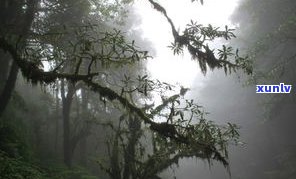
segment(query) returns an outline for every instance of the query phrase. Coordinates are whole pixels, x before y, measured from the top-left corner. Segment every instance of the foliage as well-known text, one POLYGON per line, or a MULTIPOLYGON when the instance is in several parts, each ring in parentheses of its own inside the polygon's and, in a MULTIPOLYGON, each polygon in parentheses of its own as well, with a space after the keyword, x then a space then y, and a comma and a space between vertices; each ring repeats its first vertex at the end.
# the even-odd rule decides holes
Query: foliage
POLYGON ((0 178, 11 179, 37 179, 44 178, 44 171, 43 171, 37 167, 29 163, 25 162, 20 159, 14 158, 10 158, 5 152, 1 151, 0 152, 0 178))
POLYGON ((227 144, 232 142, 236 144, 239 138, 238 127, 234 124, 228 123, 226 127, 217 125, 212 121, 207 121, 205 118, 206 113, 202 107, 194 103, 194 100, 181 100, 181 95, 177 94, 163 99, 163 104, 155 107, 151 104, 146 110, 151 111, 147 113, 151 116, 157 116, 158 120, 167 120, 167 122, 152 124, 149 128, 157 132, 150 133, 146 128, 142 128, 137 117, 130 114, 124 114, 120 117, 118 126, 110 121, 102 122, 98 124, 108 127, 114 131, 107 141, 108 147, 108 152, 109 160, 105 161, 101 159, 97 161, 100 167, 109 174, 111 178, 125 178, 127 171, 134 178, 157 178, 159 173, 171 166, 178 163, 181 158, 194 157, 206 160, 211 164, 212 160, 216 160, 222 162, 226 167, 229 163, 224 159, 228 158, 227 144), (151 145, 153 149, 145 147, 151 145), (123 120, 126 118, 130 120, 123 120))
POLYGON ((219 28, 213 27, 211 24, 205 27, 192 20, 187 26, 181 35, 179 33, 176 29, 172 21, 168 16, 166 10, 158 3, 152 0, 149 1, 155 9, 164 15, 171 27, 173 36, 175 41, 169 47, 173 50, 174 54, 178 54, 182 53, 185 47, 191 55, 192 59, 198 61, 201 70, 205 75, 208 67, 212 70, 216 68, 224 68, 226 75, 227 72, 236 71, 236 69, 241 69, 248 74, 252 74, 252 66, 251 61, 249 61, 247 57, 240 57, 237 49, 234 58, 234 63, 228 59, 234 55, 232 47, 227 48, 223 45, 223 49, 219 50, 218 54, 220 57, 216 59, 214 50, 209 48, 208 43, 218 38, 224 38, 226 41, 236 36, 233 34, 234 29, 229 29, 228 26, 225 26, 225 30, 220 31, 219 28))
POLYGON ((53 179, 97 179, 97 177, 91 174, 90 173, 86 168, 77 166, 70 168, 66 167, 68 166, 61 165, 58 163, 53 163, 51 167, 51 165, 47 166, 46 171, 46 178, 53 179))
POLYGON ((35 165, 32 164, 24 161, 20 158, 12 158, 8 156, 5 152, 1 151, 0 152, 0 178, 11 179, 66 179, 75 179, 73 178, 82 179, 94 179, 98 178, 92 175, 84 168, 79 167, 75 167, 70 169, 64 166, 64 167, 59 168, 55 165, 60 165, 57 163, 53 164, 56 166, 49 166, 48 165, 46 169, 41 169, 35 165))

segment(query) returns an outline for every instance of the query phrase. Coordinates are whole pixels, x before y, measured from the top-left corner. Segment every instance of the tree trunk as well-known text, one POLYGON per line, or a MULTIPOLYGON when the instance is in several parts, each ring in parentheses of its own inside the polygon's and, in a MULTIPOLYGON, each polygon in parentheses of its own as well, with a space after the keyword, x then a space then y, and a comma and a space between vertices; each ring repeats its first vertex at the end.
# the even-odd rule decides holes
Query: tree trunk
POLYGON ((0 50, 0 65, 1 63, 0 68, 0 91, 2 91, 4 89, 5 83, 6 82, 9 70, 9 62, 11 61, 7 60, 10 58, 9 55, 4 52, 5 51, 0 50))
POLYGON ((14 61, 13 60, 9 75, 6 82, 4 87, 0 96, 0 117, 1 117, 7 105, 8 104, 12 94, 17 79, 18 69, 17 63, 14 61))
POLYGON ((140 136, 141 125, 141 121, 135 116, 130 115, 129 117, 128 126, 130 133, 129 137, 128 138, 128 144, 126 149, 124 152, 124 162, 123 179, 128 179, 132 178, 133 179, 137 179, 136 166, 135 160, 136 158, 136 145, 138 144, 140 136))
MULTIPOLYGON (((88 115, 87 116, 87 111, 88 99, 87 92, 86 90, 82 88, 81 91, 82 104, 81 105, 82 109, 81 107, 82 118, 81 118, 83 122, 87 122, 84 120, 87 119, 88 115)), ((86 155, 87 149, 86 151, 87 145, 87 137, 83 137, 81 140, 80 145, 81 152, 80 153, 80 161, 82 165, 86 166, 87 162, 86 157, 87 157, 86 155)), ((85 129, 88 130, 88 128, 85 129)), ((84 124, 87 125, 89 124, 84 124)))
MULTIPOLYGON (((0 25, 1 23, 0 32, 0 36, 4 37, 10 34, 10 33, 15 34, 19 34, 22 36, 22 40, 18 44, 18 50, 23 50, 26 45, 26 39, 27 35, 30 30, 32 23, 34 19, 37 5, 39 1, 37 0, 28 0, 26 4, 27 4, 27 8, 24 14, 23 6, 25 1, 10 1, 6 0, 0 2, 0 25), (11 24, 14 24, 15 28, 11 28, 11 24)), ((17 63, 13 60, 11 67, 9 75, 6 83, 2 91, 0 98, 1 103, 0 104, 0 118, 3 113, 9 101, 17 79, 18 69, 17 63)), ((9 63, 11 57, 7 57, 5 64, 9 63)), ((5 59, 5 54, 4 57, 5 59)))
POLYGON ((59 83, 60 82, 56 81, 56 91, 55 95, 56 101, 56 111, 55 109, 56 114, 55 129, 55 139, 54 150, 57 154, 58 153, 58 149, 59 129, 60 112, 60 106, 59 97, 58 95, 60 91, 59 90, 59 83))
POLYGON ((70 113, 73 96, 75 92, 75 88, 74 84, 68 84, 68 88, 67 95, 65 95, 65 87, 64 80, 62 80, 61 89, 62 98, 63 110, 62 109, 63 117, 63 144, 64 158, 64 162, 66 166, 71 167, 72 164, 73 152, 71 141, 70 128, 70 113))

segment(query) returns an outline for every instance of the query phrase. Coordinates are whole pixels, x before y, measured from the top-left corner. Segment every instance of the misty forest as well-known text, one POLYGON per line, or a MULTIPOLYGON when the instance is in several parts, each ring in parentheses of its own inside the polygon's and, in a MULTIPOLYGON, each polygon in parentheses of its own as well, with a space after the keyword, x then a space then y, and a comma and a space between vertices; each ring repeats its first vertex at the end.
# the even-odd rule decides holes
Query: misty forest
POLYGON ((225 0, 220 2, 211 0, 11 0, 0 0, 0 179, 184 179, 296 179, 296 97, 293 84, 296 83, 296 0, 225 0), (292 86, 291 93, 276 93, 268 94, 256 93, 256 85, 277 85, 281 83, 292 86), (230 13, 221 24, 217 24, 209 19, 219 19, 224 13, 230 13), (143 26, 150 18, 154 18, 148 26, 143 26), (153 39, 165 41, 157 45, 153 39), (148 36, 146 32, 150 30, 155 30, 148 36), (214 10, 207 10, 212 3, 214 10), (188 20, 187 15, 192 9, 192 13, 188 20), (176 68, 170 66, 176 62, 176 68), (162 56, 158 54, 170 54, 162 56))

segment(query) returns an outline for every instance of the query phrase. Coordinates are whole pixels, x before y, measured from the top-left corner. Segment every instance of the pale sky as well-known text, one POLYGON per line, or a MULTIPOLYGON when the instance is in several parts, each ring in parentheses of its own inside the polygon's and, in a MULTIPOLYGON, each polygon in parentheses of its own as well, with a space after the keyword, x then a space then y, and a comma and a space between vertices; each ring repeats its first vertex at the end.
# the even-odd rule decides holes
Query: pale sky
MULTIPOLYGON (((201 73, 197 63, 191 60, 189 55, 185 53, 183 56, 174 56, 171 50, 167 47, 173 40, 171 30, 169 25, 165 18, 160 13, 153 9, 147 0, 137 0, 134 6, 136 10, 137 14, 139 14, 142 20, 142 24, 138 27, 142 29, 144 37, 151 41, 156 51, 156 56, 148 62, 148 69, 151 73, 153 78, 157 78, 170 83, 178 83, 187 87, 191 86, 196 77, 202 81, 204 77, 201 73)), ((205 25, 210 24, 217 26, 223 27, 227 25, 231 26, 229 19, 239 0, 204 0, 204 6, 196 2, 191 4, 191 0, 159 0, 158 2, 166 9, 169 16, 173 21, 177 29, 180 28, 181 32, 186 24, 190 22, 191 19, 205 25)))

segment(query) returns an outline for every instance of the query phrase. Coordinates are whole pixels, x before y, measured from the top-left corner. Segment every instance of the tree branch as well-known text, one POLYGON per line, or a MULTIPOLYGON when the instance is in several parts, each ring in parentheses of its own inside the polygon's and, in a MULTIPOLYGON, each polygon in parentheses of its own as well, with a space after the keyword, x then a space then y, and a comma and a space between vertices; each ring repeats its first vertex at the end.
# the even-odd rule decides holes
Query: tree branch
POLYGON ((94 91, 99 93, 103 97, 111 101, 116 100, 120 102, 122 106, 123 106, 131 112, 139 116, 146 124, 150 124, 150 128, 164 136, 169 137, 179 142, 188 144, 188 141, 181 134, 175 135, 176 127, 170 123, 165 125, 171 130, 162 130, 164 125, 164 124, 154 122, 142 109, 135 106, 127 99, 118 94, 110 88, 102 86, 100 84, 93 82, 92 78, 100 73, 93 73, 84 75, 74 74, 59 73, 55 71, 46 72, 42 69, 41 69, 34 63, 21 58, 18 54, 14 47, 7 42, 4 38, 0 38, 0 47, 5 51, 9 52, 20 68, 24 76, 33 83, 42 82, 47 84, 52 83, 57 79, 66 79, 73 82, 82 81, 94 91))

